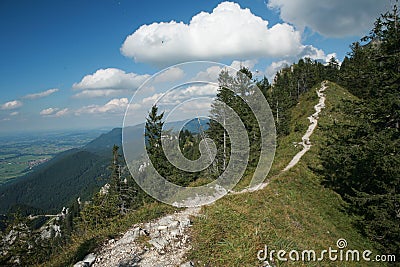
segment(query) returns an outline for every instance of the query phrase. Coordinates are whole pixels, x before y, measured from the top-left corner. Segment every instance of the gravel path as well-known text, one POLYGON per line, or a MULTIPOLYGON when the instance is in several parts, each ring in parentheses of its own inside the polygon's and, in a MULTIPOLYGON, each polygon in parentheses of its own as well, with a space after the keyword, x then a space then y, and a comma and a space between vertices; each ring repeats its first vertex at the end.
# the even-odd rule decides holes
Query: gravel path
POLYGON ((317 90, 317 94, 319 98, 319 102, 318 104, 314 106, 315 112, 315 113, 308 117, 310 124, 306 132, 302 138, 302 142, 301 143, 303 147, 303 148, 300 152, 295 155, 289 164, 285 167, 283 171, 287 171, 288 170, 297 164, 302 156, 311 148, 311 143, 309 139, 316 127, 318 122, 319 114, 324 107, 325 109, 325 96, 323 93, 326 89, 326 83, 322 82, 319 90, 317 90))

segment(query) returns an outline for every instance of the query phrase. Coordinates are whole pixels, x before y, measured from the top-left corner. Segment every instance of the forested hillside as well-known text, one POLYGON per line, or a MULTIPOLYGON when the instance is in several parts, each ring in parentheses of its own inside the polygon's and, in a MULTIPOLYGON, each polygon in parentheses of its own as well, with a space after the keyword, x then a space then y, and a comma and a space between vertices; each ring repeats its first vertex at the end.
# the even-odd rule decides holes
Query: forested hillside
POLYGON ((108 168, 110 160, 110 151, 113 144, 121 144, 121 129, 115 129, 109 133, 102 135, 82 148, 69 150, 61 153, 51 160, 42 165, 33 172, 25 176, 21 177, 10 183, 0 187, 0 213, 6 213, 11 208, 14 210, 19 210, 24 213, 38 212, 40 210, 44 213, 57 213, 65 206, 71 205, 79 197, 83 199, 90 198, 94 191, 104 184, 109 173, 108 168))

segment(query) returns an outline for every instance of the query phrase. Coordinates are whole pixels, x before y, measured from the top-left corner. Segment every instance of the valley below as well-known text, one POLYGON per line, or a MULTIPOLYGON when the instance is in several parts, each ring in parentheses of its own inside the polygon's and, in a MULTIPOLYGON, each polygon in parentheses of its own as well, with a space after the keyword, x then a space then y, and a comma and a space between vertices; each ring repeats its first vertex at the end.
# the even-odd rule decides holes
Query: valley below
POLYGON ((75 148, 82 147, 106 130, 100 130, 80 131, 75 131, 51 133, 38 133, 14 135, 6 135, 0 136, 1 143, 0 150, 0 185, 27 174, 31 172, 37 167, 53 158, 56 154, 75 148))

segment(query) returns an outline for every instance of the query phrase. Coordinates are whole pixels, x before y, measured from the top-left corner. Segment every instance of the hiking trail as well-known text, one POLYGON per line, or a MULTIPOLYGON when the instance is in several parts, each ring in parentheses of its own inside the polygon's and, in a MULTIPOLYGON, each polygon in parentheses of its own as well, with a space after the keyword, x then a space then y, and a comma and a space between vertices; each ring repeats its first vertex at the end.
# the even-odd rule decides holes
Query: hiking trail
MULTIPOLYGON (((191 249, 189 229, 191 225, 191 217, 195 216, 199 216, 201 207, 194 207, 159 218, 150 222, 136 224, 129 230, 118 240, 111 239, 104 244, 96 254, 92 253, 86 256, 84 260, 75 264, 74 267, 81 267, 85 266, 102 267, 106 266, 119 267, 139 266, 144 267, 191 267, 196 266, 191 262, 184 262, 185 253, 191 249)), ((317 91, 319 102, 314 107, 315 113, 308 117, 310 124, 306 132, 303 136, 301 142, 303 149, 295 155, 286 167, 281 172, 285 172, 297 164, 301 158, 311 147, 310 138, 317 125, 320 112, 325 106, 325 98, 324 92, 327 87, 325 80, 317 91)), ((240 194, 252 192, 260 190, 264 188, 268 185, 268 180, 254 188, 247 188, 237 192, 229 190, 229 194, 240 194)))

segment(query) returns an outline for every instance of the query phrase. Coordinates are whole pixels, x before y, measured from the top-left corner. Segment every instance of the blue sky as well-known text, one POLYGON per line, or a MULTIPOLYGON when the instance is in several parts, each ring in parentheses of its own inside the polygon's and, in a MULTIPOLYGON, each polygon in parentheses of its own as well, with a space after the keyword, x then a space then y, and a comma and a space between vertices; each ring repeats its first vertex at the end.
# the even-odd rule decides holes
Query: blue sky
MULTIPOLYGON (((310 56, 317 60, 324 61, 334 54, 341 61, 352 43, 368 33, 379 14, 390 8, 390 1, 380 0, 298 0, 242 0, 233 2, 192 0, 184 1, 126 1, 122 0, 108 1, 54 1, 2 0, 0 4, 0 132, 14 132, 61 129, 83 129, 107 126, 112 127, 121 126, 127 103, 139 85, 156 72, 174 64, 194 60, 210 60, 234 66, 239 62, 269 77, 285 63, 290 63, 304 56, 310 56)), ((180 74, 170 71, 172 75, 180 74)))

